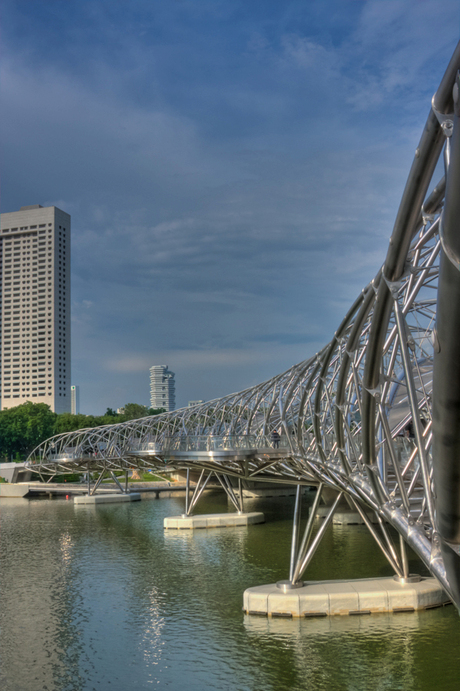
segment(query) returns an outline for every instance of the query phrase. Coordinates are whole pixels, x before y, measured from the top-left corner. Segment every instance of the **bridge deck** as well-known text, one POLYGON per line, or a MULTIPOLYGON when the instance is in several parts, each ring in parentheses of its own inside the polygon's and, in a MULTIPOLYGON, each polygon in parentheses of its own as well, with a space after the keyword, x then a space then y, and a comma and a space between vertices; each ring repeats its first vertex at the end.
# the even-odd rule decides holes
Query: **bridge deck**
MULTIPOLYGON (((68 495, 71 496, 88 494, 88 488, 86 483, 55 483, 30 482, 26 483, 16 483, 22 487, 28 489, 26 497, 47 495, 62 496, 68 495)), ((129 483, 129 490, 138 493, 155 493, 158 498, 162 497, 166 498, 172 495, 178 495, 185 494, 186 488, 186 483, 176 482, 170 484, 166 482, 162 483, 129 483)), ((117 489, 115 484, 108 483, 97 488, 97 494, 113 494, 117 489)), ((211 486, 207 489, 215 491, 221 487, 211 486)))

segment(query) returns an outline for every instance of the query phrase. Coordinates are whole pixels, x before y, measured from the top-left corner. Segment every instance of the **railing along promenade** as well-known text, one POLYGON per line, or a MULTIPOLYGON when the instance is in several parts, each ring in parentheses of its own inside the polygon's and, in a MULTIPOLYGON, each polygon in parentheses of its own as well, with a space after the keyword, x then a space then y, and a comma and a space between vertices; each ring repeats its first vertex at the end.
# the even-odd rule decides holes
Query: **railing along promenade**
MULTIPOLYGON (((460 51, 457 47, 433 100, 401 200, 385 261, 376 276, 355 300, 331 340, 319 353, 264 383, 208 403, 141 420, 60 435, 41 444, 29 458, 30 466, 43 472, 96 468, 159 467, 200 468, 205 475, 215 469, 230 476, 297 483, 316 482, 319 486, 333 488, 358 511, 398 576, 407 577, 406 543, 410 545, 459 606, 460 602, 460 474, 458 470, 460 451, 460 116, 458 75, 460 51), (276 449, 269 443, 275 429, 286 442, 276 449), (400 534, 400 545, 394 544, 386 525, 390 524, 400 534), (446 173, 437 179, 438 160, 446 173), (368 519, 369 511, 375 513, 376 526, 368 519)), ((311 535, 305 534, 304 539, 294 542, 291 581, 299 578, 311 535)))

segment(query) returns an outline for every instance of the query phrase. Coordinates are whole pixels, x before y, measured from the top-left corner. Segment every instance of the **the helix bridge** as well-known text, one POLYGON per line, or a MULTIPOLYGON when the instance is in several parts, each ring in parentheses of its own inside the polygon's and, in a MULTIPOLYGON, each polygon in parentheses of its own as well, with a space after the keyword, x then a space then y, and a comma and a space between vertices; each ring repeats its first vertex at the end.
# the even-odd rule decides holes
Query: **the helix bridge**
MULTIPOLYGON (((238 511, 242 509, 242 483, 259 481, 318 486, 316 504, 324 487, 338 492, 323 525, 325 529, 339 501, 344 499, 362 518, 399 577, 408 577, 407 543, 460 607, 460 100, 459 91, 460 43, 435 94, 406 184, 383 266, 350 308, 329 343, 313 357, 262 384, 207 403, 151 417, 58 435, 41 444, 28 459, 30 468, 44 474, 100 471, 111 474, 122 492, 126 490, 113 471, 139 468, 194 470, 200 474, 186 511, 192 511, 212 475, 218 479, 238 511), (400 534, 399 544, 391 537, 389 525, 400 534), (444 175, 435 178, 440 158, 444 175)), ((300 579, 312 553, 311 520, 291 564, 291 582, 300 579)))

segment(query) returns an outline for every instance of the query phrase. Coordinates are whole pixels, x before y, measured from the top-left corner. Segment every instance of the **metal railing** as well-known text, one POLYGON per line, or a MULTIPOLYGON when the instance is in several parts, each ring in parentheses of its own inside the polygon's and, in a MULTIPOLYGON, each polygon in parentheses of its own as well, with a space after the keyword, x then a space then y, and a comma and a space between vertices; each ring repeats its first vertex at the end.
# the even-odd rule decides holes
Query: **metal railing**
POLYGON ((256 451, 262 449, 275 448, 288 449, 289 445, 287 437, 281 435, 279 440, 273 440, 271 436, 265 435, 247 435, 228 434, 224 435, 203 435, 180 437, 165 439, 164 449, 165 453, 178 452, 193 452, 232 451, 245 450, 256 451))
POLYGON ((164 447, 163 442, 159 441, 152 441, 146 442, 138 441, 136 442, 131 442, 128 447, 128 452, 133 453, 161 453, 164 447))

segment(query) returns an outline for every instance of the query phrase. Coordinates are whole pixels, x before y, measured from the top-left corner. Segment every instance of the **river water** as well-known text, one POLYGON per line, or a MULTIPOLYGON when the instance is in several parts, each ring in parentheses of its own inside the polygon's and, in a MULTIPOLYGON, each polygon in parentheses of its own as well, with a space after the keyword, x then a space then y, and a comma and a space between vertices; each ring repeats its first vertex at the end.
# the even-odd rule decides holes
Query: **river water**
MULTIPOLYGON (((247 502, 247 510, 264 510, 268 522, 251 527, 192 531, 163 531, 163 518, 183 511, 183 498, 155 500, 146 495, 142 502, 121 505, 75 506, 68 500, 2 500, 0 507, 0 684, 2 691, 66 691, 162 689, 200 691, 208 689, 262 691, 306 690, 315 691, 424 691, 460 689, 460 621, 454 606, 418 613, 298 620, 270 619, 246 616, 241 612, 244 588, 287 578, 293 500, 277 498, 247 502)), ((390 570, 364 526, 330 526, 307 574, 308 580, 392 575, 390 570)), ((222 495, 209 495, 199 504, 199 512, 227 511, 227 501, 222 495)), ((421 566, 413 556, 410 571, 421 571, 421 566)), ((304 510, 313 495, 306 495, 304 510)))

